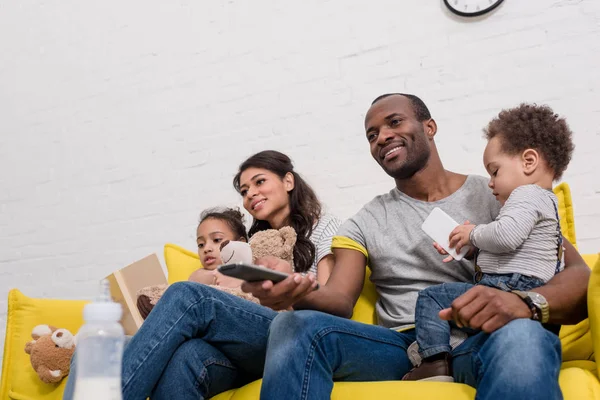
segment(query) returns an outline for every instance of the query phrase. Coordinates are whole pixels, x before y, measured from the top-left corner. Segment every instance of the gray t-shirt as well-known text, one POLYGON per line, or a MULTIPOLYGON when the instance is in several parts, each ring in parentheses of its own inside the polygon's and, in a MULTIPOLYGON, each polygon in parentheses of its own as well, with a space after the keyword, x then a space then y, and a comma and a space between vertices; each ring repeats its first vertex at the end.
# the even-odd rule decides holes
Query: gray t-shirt
POLYGON ((404 194, 395 188, 388 193, 376 197, 342 225, 336 236, 347 238, 359 246, 347 246, 347 248, 363 248, 366 252, 369 266, 372 272, 370 280, 375 284, 379 297, 376 306, 379 325, 397 330, 414 325, 414 315, 417 296, 419 291, 429 286, 449 282, 471 282, 475 271, 472 261, 465 260, 442 263, 443 258, 432 245, 432 241, 421 228, 422 223, 435 207, 441 208, 457 222, 462 223, 467 220, 474 224, 480 224, 492 222, 499 213, 500 206, 487 186, 487 179, 471 175, 455 193, 439 201, 429 202, 414 199, 404 194))

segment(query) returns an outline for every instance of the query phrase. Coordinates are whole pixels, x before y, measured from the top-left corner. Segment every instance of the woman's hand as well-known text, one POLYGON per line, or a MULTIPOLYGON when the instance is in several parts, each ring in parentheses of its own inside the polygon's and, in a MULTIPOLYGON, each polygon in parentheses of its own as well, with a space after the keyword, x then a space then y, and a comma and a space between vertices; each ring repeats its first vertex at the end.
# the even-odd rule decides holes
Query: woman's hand
POLYGON ((294 272, 292 267, 289 263, 284 260, 271 256, 267 256, 257 260, 256 264, 267 268, 288 274, 292 274, 294 272))
MULTIPOLYGON (((271 281, 253 282, 244 282, 241 287, 243 292, 250 293, 255 297, 258 298, 261 304, 275 310, 282 310, 287 309, 313 291, 317 288, 317 280, 314 274, 308 274, 304 276, 298 273, 294 273, 284 280, 276 284, 271 281)), ((285 261, 272 256, 268 256, 257 260, 257 264, 267 268, 283 272, 287 272, 291 271, 291 265, 285 261)))

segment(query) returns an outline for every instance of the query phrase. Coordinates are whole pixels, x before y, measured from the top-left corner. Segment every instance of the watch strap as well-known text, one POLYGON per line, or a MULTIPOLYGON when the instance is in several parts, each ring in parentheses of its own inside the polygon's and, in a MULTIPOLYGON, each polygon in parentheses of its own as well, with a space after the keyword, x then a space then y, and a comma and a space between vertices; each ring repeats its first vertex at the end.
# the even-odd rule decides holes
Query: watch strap
POLYGON ((530 298, 526 292, 524 292, 517 290, 510 291, 515 294, 524 301, 530 310, 531 312, 531 319, 534 320, 542 322, 541 321, 541 310, 534 304, 532 299, 530 298))

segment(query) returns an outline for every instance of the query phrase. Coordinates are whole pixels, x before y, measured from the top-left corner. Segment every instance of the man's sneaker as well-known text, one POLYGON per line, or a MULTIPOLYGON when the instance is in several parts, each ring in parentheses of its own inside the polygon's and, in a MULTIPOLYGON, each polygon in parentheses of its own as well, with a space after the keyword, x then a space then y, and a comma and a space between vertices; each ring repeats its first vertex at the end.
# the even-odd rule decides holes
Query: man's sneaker
POLYGON ((419 366, 414 368, 403 377, 402 380, 407 381, 431 381, 450 382, 454 382, 450 366, 450 358, 447 353, 442 359, 431 361, 423 361, 419 366))
MULTIPOLYGON (((451 329, 450 344, 451 348, 454 349, 464 342, 468 338, 468 334, 458 329, 451 329)), ((408 347, 407 352, 409 359, 414 366, 419 366, 421 362, 421 358, 419 354, 419 347, 416 341, 408 347)))

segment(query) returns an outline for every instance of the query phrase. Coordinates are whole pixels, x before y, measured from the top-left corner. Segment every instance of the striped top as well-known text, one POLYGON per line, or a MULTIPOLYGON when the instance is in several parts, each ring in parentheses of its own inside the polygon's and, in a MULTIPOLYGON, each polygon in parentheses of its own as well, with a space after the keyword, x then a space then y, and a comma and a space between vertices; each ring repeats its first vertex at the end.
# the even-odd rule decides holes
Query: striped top
POLYGON ((332 254, 331 247, 333 237, 337 232, 341 224, 341 220, 330 214, 323 214, 317 223, 314 227, 309 240, 315 245, 315 258, 308 272, 311 272, 317 275, 317 265, 327 255, 332 254))
POLYGON ((471 241, 480 251, 477 257, 477 264, 484 273, 495 274, 507 274, 516 273, 537 278, 546 282, 554 276, 556 272, 564 269, 564 263, 562 259, 560 229, 557 211, 558 198, 552 192, 537 185, 524 185, 514 189, 494 222, 476 226, 471 233, 471 241), (561 262, 557 265, 559 258, 561 262))

